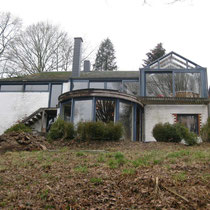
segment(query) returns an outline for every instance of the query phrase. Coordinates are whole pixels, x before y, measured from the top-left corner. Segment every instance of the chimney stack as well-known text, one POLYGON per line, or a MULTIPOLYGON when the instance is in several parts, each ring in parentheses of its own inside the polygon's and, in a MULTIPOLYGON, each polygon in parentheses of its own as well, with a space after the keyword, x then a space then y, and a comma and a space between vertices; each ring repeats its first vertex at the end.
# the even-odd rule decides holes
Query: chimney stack
POLYGON ((74 38, 74 47, 73 60, 72 73, 72 77, 79 77, 80 75, 81 54, 82 43, 83 41, 81 37, 78 37, 74 38))
POLYGON ((90 72, 90 61, 89 60, 85 60, 84 63, 84 72, 90 72))

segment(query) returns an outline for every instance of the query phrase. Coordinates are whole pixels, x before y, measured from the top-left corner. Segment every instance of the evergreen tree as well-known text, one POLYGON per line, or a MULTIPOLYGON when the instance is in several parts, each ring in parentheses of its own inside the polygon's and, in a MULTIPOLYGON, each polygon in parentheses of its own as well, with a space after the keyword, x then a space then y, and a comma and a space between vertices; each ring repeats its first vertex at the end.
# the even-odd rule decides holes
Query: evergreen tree
POLYGON ((146 54, 147 58, 148 59, 143 60, 144 62, 143 66, 146 66, 153 62, 164 55, 165 55, 165 51, 167 51, 163 48, 162 43, 158 43, 156 47, 146 54))
POLYGON ((115 59, 116 59, 115 55, 115 51, 112 43, 110 39, 108 38, 101 42, 98 52, 96 56, 95 63, 93 66, 94 70, 99 71, 112 71, 117 69, 117 67, 115 59))

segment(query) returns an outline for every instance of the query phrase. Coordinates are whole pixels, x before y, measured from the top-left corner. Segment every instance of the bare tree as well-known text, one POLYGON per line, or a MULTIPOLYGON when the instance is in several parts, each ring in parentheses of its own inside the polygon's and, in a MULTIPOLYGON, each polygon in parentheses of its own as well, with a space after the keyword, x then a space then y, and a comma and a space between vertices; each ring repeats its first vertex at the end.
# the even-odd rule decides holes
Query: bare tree
POLYGON ((47 71, 66 71, 70 68, 72 61, 72 41, 65 32, 60 31, 59 27, 43 22, 39 22, 39 23, 28 26, 25 31, 22 32, 10 45, 10 49, 7 55, 8 62, 6 67, 11 70, 10 73, 14 75, 14 73, 18 75, 23 74, 32 74, 47 71))
POLYGON ((0 12, 0 73, 2 78, 3 76, 6 68, 7 60, 5 56, 6 53, 11 43, 19 33, 21 28, 21 20, 18 18, 14 17, 8 12, 6 13, 0 12))

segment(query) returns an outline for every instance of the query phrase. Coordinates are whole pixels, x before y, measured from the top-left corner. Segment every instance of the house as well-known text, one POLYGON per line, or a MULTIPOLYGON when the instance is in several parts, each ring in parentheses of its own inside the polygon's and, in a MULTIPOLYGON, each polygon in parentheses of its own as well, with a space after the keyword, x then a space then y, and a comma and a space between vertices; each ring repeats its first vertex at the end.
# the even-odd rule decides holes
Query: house
POLYGON ((162 122, 163 123, 168 122, 173 123, 178 121, 184 123, 190 130, 199 134, 201 126, 205 123, 209 115, 208 106, 210 101, 208 97, 207 69, 202 67, 174 52, 172 52, 162 57, 148 66, 137 71, 90 71, 90 65, 89 61, 84 61, 84 71, 80 71, 81 61, 80 63, 82 39, 75 37, 73 63, 73 68, 72 72, 46 72, 15 78, 0 79, 0 133, 18 121, 21 121, 30 126, 35 130, 42 132, 46 132, 48 126, 57 116, 61 116, 64 120, 72 122, 76 125, 79 121, 100 121, 107 122, 112 121, 116 122, 118 121, 122 122, 125 132, 124 137, 136 141, 154 141, 152 134, 152 130, 156 123, 162 122))

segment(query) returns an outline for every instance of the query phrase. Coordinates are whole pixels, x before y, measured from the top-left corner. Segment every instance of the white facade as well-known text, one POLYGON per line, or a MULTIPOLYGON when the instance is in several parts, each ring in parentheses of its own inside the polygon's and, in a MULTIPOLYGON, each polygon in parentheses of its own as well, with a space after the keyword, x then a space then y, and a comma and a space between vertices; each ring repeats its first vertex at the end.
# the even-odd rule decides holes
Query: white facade
POLYGON ((200 114, 201 118, 201 124, 207 123, 206 122, 208 117, 208 106, 206 105, 201 105, 195 104, 193 105, 147 105, 144 107, 145 121, 145 141, 147 142, 152 141, 156 141, 153 136, 152 133, 153 127, 158 123, 164 123, 168 122, 172 124, 175 122, 174 115, 175 114, 200 114))
POLYGON ((10 127, 17 122, 22 120, 27 116, 31 115, 34 112, 40 108, 44 107, 48 107, 49 99, 49 92, 0 92, 0 121, 1 119, 0 126, 0 135, 8 128, 10 127))

